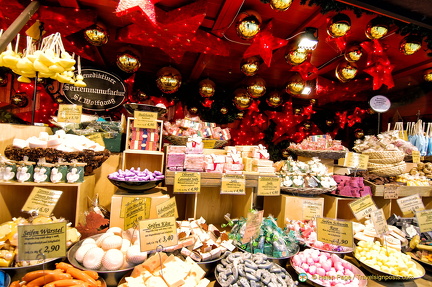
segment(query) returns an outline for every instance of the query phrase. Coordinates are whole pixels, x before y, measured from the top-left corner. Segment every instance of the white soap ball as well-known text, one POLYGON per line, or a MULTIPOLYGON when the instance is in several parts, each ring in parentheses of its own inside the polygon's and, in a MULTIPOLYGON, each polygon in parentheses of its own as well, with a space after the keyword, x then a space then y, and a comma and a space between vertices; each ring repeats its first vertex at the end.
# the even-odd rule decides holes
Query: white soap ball
POLYGON ((84 267, 89 269, 96 270, 100 269, 102 265, 102 258, 105 256, 105 252, 102 248, 96 247, 89 249, 84 256, 83 261, 83 265, 84 267))
POLYGON ((120 250, 116 249, 111 249, 107 251, 106 250, 105 254, 102 259, 102 266, 107 270, 111 271, 120 269, 123 266, 124 262, 124 256, 122 252, 120 250))

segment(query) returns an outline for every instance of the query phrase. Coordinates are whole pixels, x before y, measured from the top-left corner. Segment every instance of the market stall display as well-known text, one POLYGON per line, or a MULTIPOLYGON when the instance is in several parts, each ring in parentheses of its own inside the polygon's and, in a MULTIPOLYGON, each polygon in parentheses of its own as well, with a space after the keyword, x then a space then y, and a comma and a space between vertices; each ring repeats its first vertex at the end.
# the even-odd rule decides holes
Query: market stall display
POLYGON ((112 184, 125 191, 134 193, 139 192, 143 192, 152 189, 160 184, 164 180, 164 175, 160 171, 156 171, 152 172, 145 168, 142 172, 140 168, 136 169, 132 167, 131 169, 119 170, 108 175, 108 178, 112 184))
POLYGON ((315 136, 311 136, 305 139, 299 144, 292 143, 287 150, 298 156, 309 157, 309 158, 316 157, 323 159, 338 159, 344 157, 348 149, 344 146, 343 146, 339 140, 334 140, 328 135, 317 135, 315 136))

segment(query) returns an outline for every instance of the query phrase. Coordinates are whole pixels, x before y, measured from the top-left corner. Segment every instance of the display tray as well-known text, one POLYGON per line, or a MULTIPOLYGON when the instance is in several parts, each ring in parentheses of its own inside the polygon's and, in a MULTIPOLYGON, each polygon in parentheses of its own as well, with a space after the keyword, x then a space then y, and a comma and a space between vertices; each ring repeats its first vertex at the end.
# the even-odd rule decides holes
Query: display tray
MULTIPOLYGON (((297 245, 294 251, 288 256, 276 258, 277 257, 271 257, 267 256, 267 259, 272 262, 276 264, 285 268, 285 267, 289 261, 290 258, 297 254, 300 250, 300 246, 298 245, 297 245)), ((243 250, 245 249, 238 248, 238 250, 244 252, 249 252, 245 250, 243 250)))
POLYGON ((113 179, 112 179, 108 177, 108 179, 112 184, 120 189, 125 191, 129 193, 146 193, 144 192, 154 188, 164 181, 164 179, 159 180, 145 181, 121 181, 113 179))
POLYGON ((432 262, 430 263, 424 261, 417 257, 414 253, 410 252, 406 252, 406 254, 410 255, 412 259, 413 259, 417 262, 421 264, 425 269, 425 270, 430 271, 432 272, 432 262))
POLYGON ((333 250, 327 250, 316 247, 306 243, 304 245, 309 248, 315 249, 324 252, 326 252, 334 254, 339 254, 341 255, 345 254, 349 254, 353 252, 355 248, 343 247, 345 249, 341 251, 333 250))
POLYGON ((379 196, 380 197, 384 196, 384 193, 387 185, 396 185, 396 189, 397 191, 398 197, 403 197, 419 193, 418 194, 423 197, 432 197, 432 186, 408 186, 398 183, 393 183, 382 185, 377 185, 372 182, 365 180, 364 183, 369 186, 371 187, 372 194, 375 196, 379 196))
POLYGON ((298 156, 309 157, 307 158, 317 157, 321 159, 337 159, 345 157, 345 155, 348 151, 349 150, 340 151, 320 150, 301 150, 297 149, 287 148, 288 151, 298 156))
POLYGON ((47 259, 40 263, 27 266, 17 267, 0 267, 0 269, 9 275, 11 279, 11 281, 15 281, 20 280, 23 276, 29 272, 39 270, 45 269, 49 270, 50 269, 52 270, 57 269, 56 268, 55 264, 59 262, 67 260, 66 259, 66 257, 61 257, 57 258, 47 259))

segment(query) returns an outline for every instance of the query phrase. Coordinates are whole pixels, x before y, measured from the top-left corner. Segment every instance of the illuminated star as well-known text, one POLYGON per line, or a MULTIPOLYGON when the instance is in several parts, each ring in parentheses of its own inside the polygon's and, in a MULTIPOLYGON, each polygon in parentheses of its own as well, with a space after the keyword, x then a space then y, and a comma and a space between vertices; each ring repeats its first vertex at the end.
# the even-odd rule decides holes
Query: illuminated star
POLYGON ((115 12, 117 17, 128 16, 132 17, 137 16, 145 16, 153 25, 157 25, 156 17, 155 8, 154 4, 152 0, 120 0, 115 12))

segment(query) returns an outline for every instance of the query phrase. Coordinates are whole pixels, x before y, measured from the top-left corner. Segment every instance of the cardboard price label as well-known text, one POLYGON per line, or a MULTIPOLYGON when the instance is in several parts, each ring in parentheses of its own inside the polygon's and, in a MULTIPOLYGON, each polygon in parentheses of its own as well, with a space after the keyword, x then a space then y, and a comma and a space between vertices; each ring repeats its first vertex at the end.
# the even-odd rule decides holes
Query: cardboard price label
POLYGON ((42 260, 50 258, 66 257, 66 222, 56 222, 58 223, 53 223, 29 225, 18 225, 18 247, 20 251, 18 254, 18 260, 42 260))
POLYGON ((425 209, 424 205, 421 198, 419 194, 415 194, 413 195, 397 199, 397 204, 398 202, 399 207, 404 215, 408 215, 408 214, 417 212, 425 209))
POLYGON ((222 177, 221 191, 220 194, 246 195, 246 182, 245 177, 244 175, 232 174, 223 174, 222 177))
POLYGON ((425 210, 416 212, 416 216, 420 230, 423 233, 427 232, 432 231, 432 209, 428 209, 430 210, 425 210))
POLYGON ((263 216, 263 210, 259 211, 248 212, 246 223, 246 228, 245 232, 241 241, 243 245, 244 244, 249 242, 258 235, 260 227, 262 222, 263 216))
POLYGON ((167 217, 171 217, 178 218, 178 214, 175 197, 171 197, 170 199, 156 206, 157 216, 160 218, 167 217))
POLYGON ((76 123, 81 123, 82 107, 81 105, 67 104, 60 104, 59 107, 58 113, 57 122, 76 123))
POLYGON ((178 241, 177 232, 176 220, 173 216, 168 218, 149 219, 139 222, 140 242, 140 248, 142 252, 159 249, 161 247, 167 247, 177 245, 178 241))
POLYGON ((147 219, 150 217, 151 198, 127 197, 123 197, 122 199, 121 214, 124 218, 124 230, 131 228, 137 227, 139 221, 147 219), (122 211, 124 212, 122 215, 122 211))
POLYGON ((275 177, 267 176, 269 177, 259 176, 258 179, 258 188, 257 195, 260 196, 279 196, 280 194, 280 179, 279 177, 275 177))
POLYGON ((317 240, 327 243, 348 247, 353 247, 353 233, 352 222, 341 220, 336 220, 324 218, 317 218, 317 240))
POLYGON ((318 217, 323 217, 324 200, 303 200, 302 207, 302 219, 305 220, 310 220, 314 219, 318 217))
POLYGON ((176 172, 175 174, 174 185, 174 193, 198 193, 200 192, 201 180, 201 174, 197 172, 176 172))
POLYGON ((30 195, 27 199, 23 207, 22 206, 22 211, 31 213, 35 212, 40 215, 50 216, 52 214, 53 210, 57 203, 63 192, 58 190, 52 190, 38 187, 34 187, 30 195))
POLYGON ((213 149, 215 145, 217 140, 213 139, 204 139, 202 140, 203 144, 203 148, 208 149, 213 149))
POLYGON ((419 163, 421 162, 421 158, 420 151, 416 150, 418 151, 412 151, 412 159, 413 163, 419 163))
POLYGON ((105 143, 104 141, 101 133, 97 133, 89 135, 88 135, 85 137, 99 144, 100 145, 105 147, 105 143))
POLYGON ((157 129, 157 117, 158 113, 152 112, 148 112, 134 110, 134 119, 133 126, 136 128, 157 129))
POLYGON ((385 234, 389 231, 385 215, 383 210, 382 208, 371 212, 371 219, 372 221, 377 234, 381 236, 385 234))
POLYGON ((398 199, 398 186, 400 185, 394 184, 385 184, 384 187, 383 195, 384 199, 398 199))
POLYGON ((377 210, 377 207, 372 199, 370 195, 368 195, 349 203, 349 205, 353 213, 357 220, 360 220, 364 218, 368 215, 373 211, 377 210))
POLYGON ((343 166, 351 168, 362 169, 360 170, 365 170, 367 169, 369 156, 367 155, 357 153, 349 152, 346 155, 344 159, 343 166))

